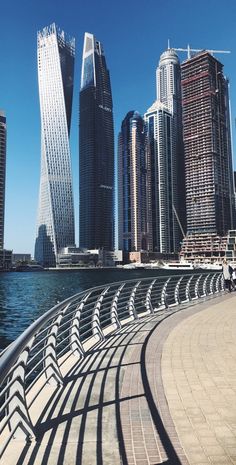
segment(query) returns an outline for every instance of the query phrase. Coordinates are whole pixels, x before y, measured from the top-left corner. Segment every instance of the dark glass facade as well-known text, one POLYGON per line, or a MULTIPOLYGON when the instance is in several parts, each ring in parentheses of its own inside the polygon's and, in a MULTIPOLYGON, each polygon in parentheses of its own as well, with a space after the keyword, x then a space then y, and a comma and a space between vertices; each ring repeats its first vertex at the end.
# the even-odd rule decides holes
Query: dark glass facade
POLYGON ((151 235, 151 219, 150 208, 151 204, 150 179, 150 169, 149 162, 145 148, 146 144, 145 124, 143 119, 137 111, 130 111, 122 122, 121 131, 119 135, 118 159, 119 167, 118 171, 119 199, 119 248, 126 252, 145 250, 150 250, 152 242, 151 235))
POLYGON ((6 117, 2 114, 4 113, 0 112, 0 250, 3 250, 4 244, 4 220, 5 200, 5 184, 6 162, 6 117))
POLYGON ((101 248, 109 250, 114 249, 114 139, 113 116, 113 107, 109 72, 101 44, 92 34, 85 33, 84 44, 80 100, 79 165, 80 217, 79 232, 79 246, 90 249, 101 248))

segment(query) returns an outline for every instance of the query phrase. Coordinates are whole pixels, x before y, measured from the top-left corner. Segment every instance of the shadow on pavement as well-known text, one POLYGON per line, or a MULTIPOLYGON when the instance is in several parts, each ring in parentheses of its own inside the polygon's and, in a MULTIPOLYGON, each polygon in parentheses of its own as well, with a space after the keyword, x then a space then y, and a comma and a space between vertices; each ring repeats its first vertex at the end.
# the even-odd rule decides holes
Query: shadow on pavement
MULTIPOLYGON (((166 312, 157 320, 158 316, 151 316, 122 328, 115 334, 110 336, 76 365, 68 374, 64 380, 64 385, 58 389, 53 398, 48 401, 35 426, 37 437, 36 444, 26 444, 18 460, 16 465, 78 465, 129 465, 130 452, 127 448, 127 435, 130 437, 122 422, 121 407, 123 403, 128 404, 136 399, 145 398, 156 430, 168 459, 164 459, 162 463, 168 465, 180 465, 181 463, 168 435, 159 413, 149 384, 145 363, 146 348, 150 337, 163 318, 168 317, 166 312), (135 366, 138 367, 143 386, 140 394, 136 389, 136 385, 132 386, 132 392, 126 396, 121 397, 121 390, 124 372, 135 366), (138 348, 140 355, 139 361, 130 360, 132 353, 138 348), (72 458, 69 462, 68 453, 72 458), (87 459, 91 453, 91 460, 87 459)), ((161 463, 157 458, 156 464, 161 463)))

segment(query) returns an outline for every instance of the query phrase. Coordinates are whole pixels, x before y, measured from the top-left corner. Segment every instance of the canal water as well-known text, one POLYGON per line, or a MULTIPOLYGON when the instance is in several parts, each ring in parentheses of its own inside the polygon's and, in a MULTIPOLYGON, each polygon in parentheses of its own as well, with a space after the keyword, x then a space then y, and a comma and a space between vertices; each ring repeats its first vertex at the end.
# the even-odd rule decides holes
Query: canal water
POLYGON ((29 272, 16 272, 0 273, 0 351, 18 337, 20 333, 42 314, 59 302, 77 293, 92 287, 102 285, 111 282, 132 279, 156 276, 161 276, 169 274, 182 274, 183 271, 165 271, 157 269, 153 270, 147 270, 143 269, 137 270, 109 269, 89 270, 29 272))

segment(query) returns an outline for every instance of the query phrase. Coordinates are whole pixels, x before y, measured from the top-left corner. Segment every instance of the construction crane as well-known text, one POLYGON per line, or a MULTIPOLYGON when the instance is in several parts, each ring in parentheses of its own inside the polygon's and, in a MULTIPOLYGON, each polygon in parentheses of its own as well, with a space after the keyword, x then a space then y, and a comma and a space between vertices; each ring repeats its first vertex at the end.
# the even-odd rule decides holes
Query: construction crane
MULTIPOLYGON (((187 52, 188 59, 192 58, 191 57, 191 52, 200 52, 204 50, 202 49, 195 49, 191 48, 189 44, 188 43, 187 48, 178 48, 170 47, 170 43, 168 39, 168 49, 172 48, 172 49, 176 51, 187 52)), ((212 55, 216 53, 227 53, 227 54, 231 53, 231 51, 219 50, 208 50, 203 49, 207 52, 211 53, 212 55)))
POLYGON ((176 218, 181 231, 183 236, 183 238, 185 238, 185 234, 181 223, 179 217, 175 208, 174 204, 172 204, 172 207, 176 218))

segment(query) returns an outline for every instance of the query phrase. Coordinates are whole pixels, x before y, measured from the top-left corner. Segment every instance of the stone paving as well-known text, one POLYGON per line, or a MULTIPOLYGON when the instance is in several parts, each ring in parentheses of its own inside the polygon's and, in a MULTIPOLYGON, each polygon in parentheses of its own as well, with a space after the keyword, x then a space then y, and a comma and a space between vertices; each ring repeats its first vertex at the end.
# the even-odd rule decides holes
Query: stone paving
POLYGON ((236 296, 220 302, 207 309, 186 319, 171 331, 163 347, 162 360, 162 375, 165 392, 171 415, 179 438, 190 464, 205 465, 211 463, 216 465, 231 464, 236 464, 236 296))
POLYGON ((109 337, 79 361, 71 356, 63 365, 65 379, 63 387, 44 385, 35 399, 31 400, 30 411, 37 435, 36 441, 28 444, 16 439, 11 442, 0 464, 5 465, 176 465, 236 464, 236 297, 235 293, 210 299, 202 303, 195 302, 161 311, 122 327, 115 335, 109 337))

